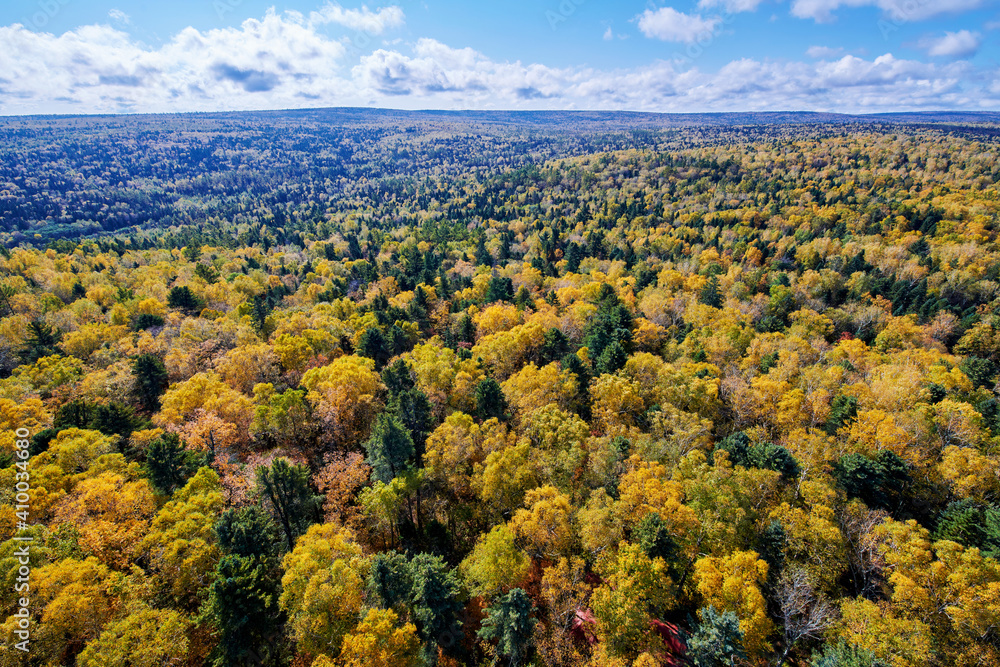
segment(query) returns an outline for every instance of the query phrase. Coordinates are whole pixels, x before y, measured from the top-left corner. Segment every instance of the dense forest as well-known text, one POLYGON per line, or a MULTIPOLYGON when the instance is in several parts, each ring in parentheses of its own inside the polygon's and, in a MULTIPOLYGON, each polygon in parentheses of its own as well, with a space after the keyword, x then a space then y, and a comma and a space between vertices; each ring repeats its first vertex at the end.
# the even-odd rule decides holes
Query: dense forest
POLYGON ((671 125, 633 118, 552 118, 288 112, 142 118, 7 119, 0 123, 0 609, 0 665, 394 667, 429 665, 926 667, 1000 665, 1000 126, 982 119, 688 118, 671 125), (23 609, 30 614, 29 652, 15 649, 23 609))

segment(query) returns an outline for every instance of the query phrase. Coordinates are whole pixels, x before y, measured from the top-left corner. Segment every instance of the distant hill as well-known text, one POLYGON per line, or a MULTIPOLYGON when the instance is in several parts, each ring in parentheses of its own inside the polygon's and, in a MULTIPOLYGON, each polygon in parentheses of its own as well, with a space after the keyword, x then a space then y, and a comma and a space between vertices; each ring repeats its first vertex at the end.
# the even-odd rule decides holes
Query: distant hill
POLYGON ((719 113, 668 113, 609 111, 530 111, 426 110, 414 111, 349 107, 332 108, 175 114, 14 116, 0 117, 0 127, 41 124, 82 126, 120 122, 176 122, 181 120, 202 121, 309 122, 347 126, 381 126, 403 124, 440 124, 464 126, 534 128, 542 130, 566 130, 586 132, 638 129, 660 129, 702 127, 847 124, 955 125, 1000 126, 1000 112, 988 111, 971 112, 967 111, 896 112, 861 115, 804 111, 733 112, 719 113))

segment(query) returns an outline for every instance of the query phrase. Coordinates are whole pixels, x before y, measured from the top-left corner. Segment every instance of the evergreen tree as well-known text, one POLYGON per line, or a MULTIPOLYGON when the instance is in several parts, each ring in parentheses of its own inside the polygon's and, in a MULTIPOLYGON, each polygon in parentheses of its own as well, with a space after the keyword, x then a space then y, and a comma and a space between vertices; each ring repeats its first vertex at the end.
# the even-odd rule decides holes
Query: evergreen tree
POLYGON ((743 637, 738 618, 731 610, 720 614, 712 605, 700 609, 701 621, 694 632, 687 641, 688 657, 694 667, 734 667, 747 657, 743 645, 743 637))
POLYGON ((934 532, 934 540, 948 540, 979 549, 984 557, 1000 558, 1000 508, 994 505, 978 503, 971 499, 963 499, 948 504, 938 518, 937 526, 934 532))
POLYGON ((398 359, 385 368, 381 373, 382 381, 392 396, 409 390, 415 388, 415 383, 411 369, 403 359, 398 359))
POLYGON ((145 471, 152 485, 161 494, 171 496, 175 489, 182 487, 204 462, 203 457, 184 449, 178 436, 172 433, 166 433, 150 444, 146 454, 145 471))
POLYGON ((838 644, 826 646, 822 651, 814 654, 808 667, 890 667, 890 664, 876 658, 871 652, 847 643, 842 640, 838 644))
POLYGON ((391 357, 393 351, 379 328, 375 326, 371 326, 364 331, 361 336, 358 343, 357 351, 359 355, 367 357, 374 361, 376 370, 382 369, 391 357))
POLYGON ((485 378, 478 383, 475 390, 476 408, 476 414, 483 420, 492 418, 503 419, 508 409, 506 398, 498 382, 492 378, 485 378))
POLYGON ((277 602, 280 591, 278 587, 279 580, 262 559, 234 554, 224 555, 217 565, 214 579, 208 590, 207 611, 219 633, 214 660, 215 667, 229 667, 234 665, 269 664, 278 651, 274 639, 280 611, 277 602))
POLYGON ((610 344, 606 346, 598 358, 595 367, 597 374, 609 374, 614 373, 624 367, 629 357, 619 341, 613 340, 610 344))
POLYGON ((227 553, 245 557, 270 558, 276 556, 278 550, 277 529, 271 516, 258 504, 251 504, 238 508, 229 508, 220 515, 213 527, 220 548, 227 553))
POLYGON ((159 409, 159 397, 168 385, 168 374, 162 361, 153 354, 142 354, 136 358, 133 364, 133 375, 135 379, 134 391, 142 406, 149 412, 154 412, 159 409))
POLYGON ((872 459, 857 453, 848 454, 840 458, 834 466, 834 477, 839 485, 850 498, 859 498, 870 507, 881 509, 891 509, 901 492, 907 487, 909 480, 909 467, 900 457, 890 450, 881 450, 872 459))
POLYGON ((408 608, 411 602, 413 586, 411 566, 405 555, 395 552, 382 552, 375 555, 372 559, 367 581, 367 589, 374 599, 380 602, 383 607, 400 611, 408 608))
POLYGON ((522 589, 514 588, 498 599, 486 609, 486 617, 477 635, 479 638, 496 642, 496 656, 492 663, 497 666, 503 662, 511 667, 518 667, 525 663, 533 644, 533 632, 537 621, 531 617, 533 609, 532 601, 522 589))
POLYGON ((44 321, 34 320, 28 324, 28 333, 20 354, 26 363, 31 364, 43 357, 61 354, 56 346, 61 342, 62 333, 44 321))
POLYGON ((720 308, 723 302, 719 288, 719 283, 717 275, 713 274, 708 279, 706 283, 701 290, 699 296, 700 303, 716 308, 720 308))
POLYGON ((448 655, 457 655, 461 650, 462 625, 458 617, 463 607, 458 598, 460 586, 454 574, 447 566, 441 557, 425 553, 414 556, 409 565, 412 579, 411 606, 418 633, 425 645, 427 661, 433 664, 438 645, 448 655))
POLYGON ((389 411, 385 411, 378 416, 370 437, 363 445, 368 454, 367 462, 372 468, 373 479, 387 483, 404 471, 416 454, 416 449, 411 435, 397 415, 389 411))
POLYGON ((513 283, 511 278, 494 275, 491 279, 485 299, 486 303, 490 303, 500 301, 513 302, 514 296, 513 283))
POLYGON ((308 483, 309 471, 307 467, 302 465, 290 466, 285 459, 276 459, 270 467, 260 466, 257 470, 257 488, 262 500, 275 518, 285 537, 285 549, 291 552, 297 538, 305 532, 311 524, 319 520, 324 496, 314 494, 308 483))
POLYGON ((200 304, 200 300, 188 286, 175 286, 168 292, 168 306, 173 307, 180 308, 186 311, 192 311, 198 308, 200 304))

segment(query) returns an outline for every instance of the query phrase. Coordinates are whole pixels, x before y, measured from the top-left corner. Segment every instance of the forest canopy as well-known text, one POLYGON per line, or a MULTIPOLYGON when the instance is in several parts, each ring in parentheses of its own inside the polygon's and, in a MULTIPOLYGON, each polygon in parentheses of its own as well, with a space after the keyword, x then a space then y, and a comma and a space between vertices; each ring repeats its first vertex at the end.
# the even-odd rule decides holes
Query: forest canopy
POLYGON ((68 120, 0 124, 5 140, 0 167, 0 545, 1 665, 590 665, 594 667, 673 665, 943 666, 1000 664, 1000 312, 1000 147, 990 127, 827 123, 590 130, 424 121, 322 126, 241 115, 164 122, 68 120), (31 535, 31 653, 14 651, 18 534, 31 535), (19 531, 15 483, 30 478, 28 528, 19 531), (19 466, 15 428, 30 431, 30 461, 19 466))

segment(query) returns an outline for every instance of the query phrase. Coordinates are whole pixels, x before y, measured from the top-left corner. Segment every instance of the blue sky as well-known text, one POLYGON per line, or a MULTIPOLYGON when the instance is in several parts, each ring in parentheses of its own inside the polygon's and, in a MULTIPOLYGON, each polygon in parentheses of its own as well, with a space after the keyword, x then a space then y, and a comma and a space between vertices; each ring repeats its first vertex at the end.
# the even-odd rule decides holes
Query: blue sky
POLYGON ((174 0, 169 3, 66 0, 8 0, 0 5, 0 114, 195 111, 330 106, 373 106, 407 108, 629 109, 655 111, 807 110, 859 112, 932 109, 1000 109, 1000 0, 677 0, 670 2, 563 0, 481 2, 399 0, 393 4, 340 4, 323 1, 274 3, 255 0, 174 0))

